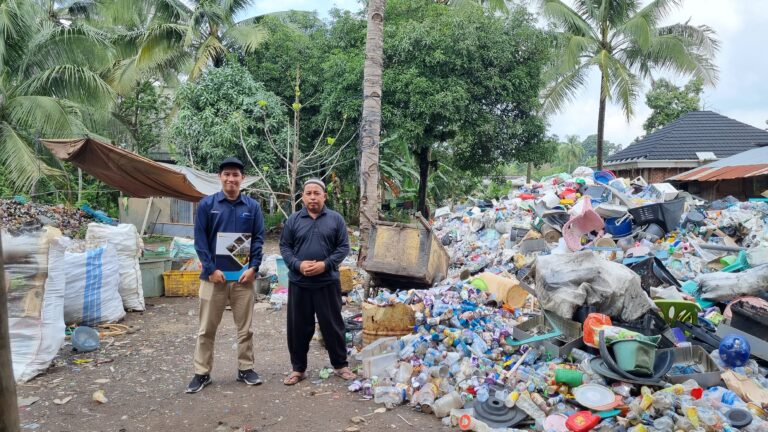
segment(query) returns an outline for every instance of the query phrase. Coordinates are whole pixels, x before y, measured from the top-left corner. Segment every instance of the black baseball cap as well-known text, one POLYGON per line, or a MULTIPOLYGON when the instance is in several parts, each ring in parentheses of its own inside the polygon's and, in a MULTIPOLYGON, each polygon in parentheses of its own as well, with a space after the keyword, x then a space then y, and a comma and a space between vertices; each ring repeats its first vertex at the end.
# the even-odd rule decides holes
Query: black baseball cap
POLYGON ((221 162, 219 166, 219 173, 220 173, 227 167, 237 167, 242 173, 244 170, 244 165, 238 158, 234 157, 228 157, 221 162))

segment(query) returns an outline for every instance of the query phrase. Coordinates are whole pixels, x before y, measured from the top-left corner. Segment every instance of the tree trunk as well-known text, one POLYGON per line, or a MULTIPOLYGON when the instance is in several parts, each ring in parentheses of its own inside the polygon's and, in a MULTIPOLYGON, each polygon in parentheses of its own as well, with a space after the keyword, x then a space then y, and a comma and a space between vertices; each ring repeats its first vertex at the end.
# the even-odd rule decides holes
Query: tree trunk
POLYGON ((296 198, 297 186, 298 171, 300 160, 300 89, 300 70, 297 66, 295 90, 294 115, 294 132, 292 154, 292 160, 290 168, 290 176, 289 183, 291 206, 291 214, 296 211, 297 196, 296 198))
POLYGON ((78 187, 77 202, 80 203, 82 199, 82 192, 83 182, 82 169, 78 167, 78 187))
MULTIPOLYGON (((363 90, 363 106, 361 123, 360 162, 360 213, 364 212, 372 218, 378 218, 379 200, 379 153, 381 122, 381 106, 383 62, 383 35, 384 15, 386 0, 369 0, 367 15, 367 35, 365 53, 363 90)), ((367 254, 368 239, 371 227, 370 220, 361 214, 359 218, 360 228, 360 250, 357 262, 362 263, 366 260, 367 254)))
POLYGON ((532 171, 532 162, 528 162, 527 165, 526 178, 526 182, 527 184, 531 183, 532 171))
POLYGON ((15 382, 12 370, 12 362, 10 342, 7 300, 7 287, 5 277, 4 262, 2 248, 2 242, 0 239, 0 413, 0 431, 10 431, 14 432, 19 430, 19 421, 15 382))
POLYGON ((429 218, 429 211, 427 207, 427 195, 428 185, 430 148, 428 147, 422 147, 418 155, 419 161, 419 179, 418 200, 417 209, 425 218, 429 218))
POLYGON ((604 136, 605 116, 607 95, 602 88, 602 84, 606 77, 601 72, 601 88, 598 119, 597 144, 597 170, 603 170, 603 146, 604 136))

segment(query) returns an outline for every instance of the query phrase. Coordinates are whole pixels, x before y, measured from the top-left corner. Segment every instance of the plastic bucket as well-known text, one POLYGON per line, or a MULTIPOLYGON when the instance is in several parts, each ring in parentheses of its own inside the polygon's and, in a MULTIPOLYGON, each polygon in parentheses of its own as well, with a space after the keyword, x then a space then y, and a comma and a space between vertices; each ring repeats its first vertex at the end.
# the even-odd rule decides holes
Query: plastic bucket
POLYGON ((277 273, 278 279, 278 289, 288 289, 289 281, 289 276, 288 278, 289 271, 282 257, 278 257, 276 260, 277 273))
POLYGON ((598 183, 605 184, 609 184, 612 180, 616 179, 615 175, 612 172, 608 171, 598 171, 593 174, 593 176, 594 180, 598 183))
POLYGON ((605 221, 605 231, 610 234, 617 238, 626 236, 632 233, 632 219, 628 218, 607 218, 605 221))
POLYGON ((653 370, 656 354, 656 345, 650 342, 632 339, 633 340, 624 340, 615 342, 611 345, 617 364, 621 369, 634 375, 649 376, 653 374, 653 370))

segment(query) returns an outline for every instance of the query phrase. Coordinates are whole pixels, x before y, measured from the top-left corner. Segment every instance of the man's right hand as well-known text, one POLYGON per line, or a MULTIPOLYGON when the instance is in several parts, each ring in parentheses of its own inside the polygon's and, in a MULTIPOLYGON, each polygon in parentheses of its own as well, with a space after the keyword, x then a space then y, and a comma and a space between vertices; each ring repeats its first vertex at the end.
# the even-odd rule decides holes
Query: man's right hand
POLYGON ((215 270, 210 276, 209 274, 208 280, 213 283, 225 283, 226 279, 223 272, 220 270, 215 270))

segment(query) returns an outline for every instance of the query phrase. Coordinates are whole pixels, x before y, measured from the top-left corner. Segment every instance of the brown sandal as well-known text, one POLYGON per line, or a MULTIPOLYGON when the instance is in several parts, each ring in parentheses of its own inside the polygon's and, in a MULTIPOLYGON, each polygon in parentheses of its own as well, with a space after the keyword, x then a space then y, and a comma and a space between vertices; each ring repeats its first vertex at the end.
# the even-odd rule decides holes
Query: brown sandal
POLYGON ((334 370, 334 374, 339 377, 347 381, 356 379, 357 377, 358 376, 347 367, 345 367, 340 369, 334 370))
POLYGON ((295 385, 307 378, 306 377, 306 374, 293 371, 283 380, 283 384, 287 386, 290 386, 295 385))

